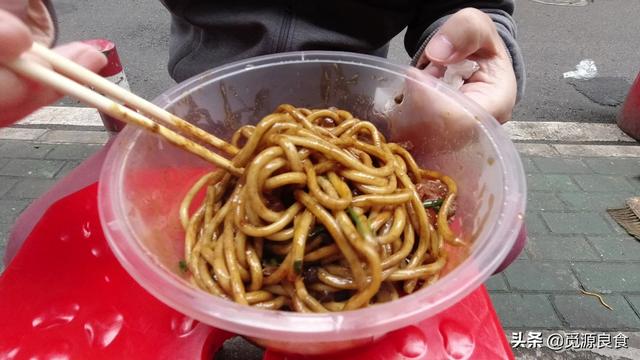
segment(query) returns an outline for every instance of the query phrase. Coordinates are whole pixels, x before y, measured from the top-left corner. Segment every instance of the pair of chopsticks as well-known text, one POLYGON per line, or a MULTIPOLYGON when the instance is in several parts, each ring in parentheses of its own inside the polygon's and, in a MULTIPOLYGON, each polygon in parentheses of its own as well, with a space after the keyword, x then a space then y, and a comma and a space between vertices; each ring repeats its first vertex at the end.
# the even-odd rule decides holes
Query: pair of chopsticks
POLYGON ((222 151, 232 156, 239 152, 238 148, 197 127, 138 96, 116 85, 70 60, 35 42, 29 52, 51 63, 53 70, 23 56, 4 65, 18 74, 48 86, 63 94, 73 97, 82 102, 128 124, 133 124, 160 135, 171 143, 188 151, 236 175, 242 174, 243 169, 235 167, 232 162, 203 146, 170 129, 170 126, 199 141, 222 151), (89 86, 106 95, 138 110, 132 110, 97 92, 90 89, 89 86))

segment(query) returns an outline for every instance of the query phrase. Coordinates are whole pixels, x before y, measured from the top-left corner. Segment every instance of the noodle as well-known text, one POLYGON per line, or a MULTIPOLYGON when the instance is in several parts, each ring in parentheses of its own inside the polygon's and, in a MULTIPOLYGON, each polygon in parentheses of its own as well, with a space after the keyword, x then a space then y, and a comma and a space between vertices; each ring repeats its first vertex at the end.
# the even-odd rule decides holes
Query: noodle
POLYGON ((219 169, 203 175, 186 193, 179 210, 179 218, 185 230, 185 260, 194 285, 216 296, 264 309, 306 312, 346 311, 394 300, 435 283, 447 261, 445 244, 460 245, 461 241, 448 225, 455 210, 457 187, 453 179, 438 172, 420 168, 409 152, 396 143, 388 143, 372 123, 359 120, 346 111, 333 108, 317 110, 281 105, 257 124, 243 126, 232 135, 231 144, 238 149, 231 160, 234 167, 245 168, 241 176, 219 169), (424 192, 424 183, 439 191, 424 192))

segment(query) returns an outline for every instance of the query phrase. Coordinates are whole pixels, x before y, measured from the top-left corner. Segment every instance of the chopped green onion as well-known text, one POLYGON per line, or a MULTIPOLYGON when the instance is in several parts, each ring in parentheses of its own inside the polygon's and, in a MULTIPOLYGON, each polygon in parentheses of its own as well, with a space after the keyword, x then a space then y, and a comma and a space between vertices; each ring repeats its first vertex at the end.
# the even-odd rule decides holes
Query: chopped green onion
POLYGON ((303 262, 300 260, 296 260, 298 261, 294 261, 293 266, 295 273, 298 275, 302 274, 302 272, 303 262))
POLYGON ((445 199, 440 198, 439 199, 435 199, 425 200, 423 203, 424 208, 432 208, 439 209, 442 204, 443 204, 444 200, 445 199))
POLYGON ((373 232, 369 224, 366 220, 363 222, 358 214, 353 208, 349 207, 347 211, 353 222, 355 223, 357 231, 363 236, 366 241, 372 241, 374 237, 373 232))
POLYGON ((325 227, 321 225, 318 225, 313 228, 308 237, 311 239, 315 238, 317 236, 326 232, 326 228, 325 227))
POLYGON ((186 273, 188 271, 188 267, 186 261, 184 260, 180 260, 178 265, 181 271, 186 273))
POLYGON ((278 258, 274 256, 267 256, 263 258, 262 261, 263 266, 267 266, 276 267, 280 265, 280 262, 278 258))

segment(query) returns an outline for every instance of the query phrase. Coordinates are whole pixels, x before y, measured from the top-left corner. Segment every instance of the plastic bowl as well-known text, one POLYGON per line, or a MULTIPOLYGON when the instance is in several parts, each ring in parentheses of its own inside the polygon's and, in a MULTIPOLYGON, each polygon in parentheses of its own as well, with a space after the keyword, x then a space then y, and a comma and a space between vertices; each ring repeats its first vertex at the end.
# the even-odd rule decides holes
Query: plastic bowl
POLYGON ((228 138, 238 126, 257 121, 283 103, 314 108, 334 106, 350 111, 360 118, 373 121, 393 140, 409 140, 414 147, 412 153, 420 165, 442 171, 455 179, 459 187, 457 210, 462 237, 471 244, 467 252, 456 252, 441 279, 426 289, 392 302, 354 311, 326 314, 300 314, 291 312, 259 310, 220 299, 190 285, 178 265, 183 256, 183 233, 178 216, 179 203, 197 176, 211 169, 211 165, 136 127, 126 126, 110 150, 101 174, 99 189, 99 207, 103 229, 111 248, 123 266, 140 285, 169 306, 204 323, 248 337, 265 346, 291 352, 304 353, 330 352, 372 341, 386 333, 434 315, 454 304, 477 287, 492 274, 510 250, 523 223, 526 198, 525 177, 517 151, 497 122, 474 103, 439 81, 414 69, 390 63, 384 59, 348 53, 330 52, 297 52, 249 59, 208 71, 177 85, 156 99, 156 104, 223 138, 228 138))

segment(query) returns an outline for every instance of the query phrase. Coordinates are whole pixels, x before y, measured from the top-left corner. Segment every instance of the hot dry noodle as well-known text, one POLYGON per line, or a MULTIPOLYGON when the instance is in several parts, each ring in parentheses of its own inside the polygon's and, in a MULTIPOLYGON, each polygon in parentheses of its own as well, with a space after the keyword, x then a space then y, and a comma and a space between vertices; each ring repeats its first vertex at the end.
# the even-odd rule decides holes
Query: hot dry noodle
POLYGON ((455 243, 459 241, 449 226, 457 190, 454 180, 437 172, 420 168, 405 146, 388 142, 372 123, 358 119, 346 111, 333 108, 316 110, 283 105, 256 124, 243 126, 234 133, 230 143, 241 150, 232 158, 233 166, 245 169, 240 177, 218 168, 202 176, 188 192, 181 205, 180 218, 185 230, 185 266, 191 274, 190 279, 198 287, 220 297, 260 308, 312 312, 351 310, 390 301, 428 286, 437 280, 447 261, 445 242, 455 243), (202 201, 194 201, 203 192, 202 201))

